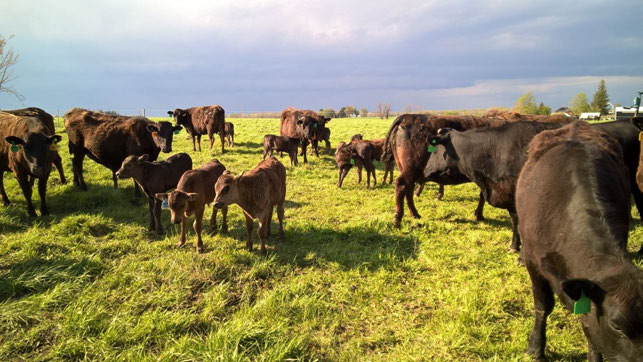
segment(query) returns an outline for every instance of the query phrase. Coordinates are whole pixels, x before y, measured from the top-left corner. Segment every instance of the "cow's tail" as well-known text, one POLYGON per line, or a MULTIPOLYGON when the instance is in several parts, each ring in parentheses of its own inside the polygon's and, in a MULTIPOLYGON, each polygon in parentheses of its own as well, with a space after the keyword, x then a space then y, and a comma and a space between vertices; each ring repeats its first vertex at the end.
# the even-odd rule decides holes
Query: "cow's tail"
POLYGON ((390 162, 394 161, 393 148, 395 146, 394 141, 398 129, 404 117, 400 116, 394 120, 389 129, 385 141, 385 145, 384 150, 383 161, 390 162))

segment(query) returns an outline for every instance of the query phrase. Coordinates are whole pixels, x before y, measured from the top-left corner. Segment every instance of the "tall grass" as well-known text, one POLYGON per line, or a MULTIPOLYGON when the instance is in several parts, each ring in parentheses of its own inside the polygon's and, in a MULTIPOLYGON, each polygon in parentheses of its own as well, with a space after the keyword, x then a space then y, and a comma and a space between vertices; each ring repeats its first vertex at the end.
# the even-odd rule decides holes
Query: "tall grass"
MULTIPOLYGON (((219 360, 231 361, 278 360, 523 360, 533 316, 530 282, 525 269, 516 263, 516 255, 509 252, 510 222, 505 211, 487 207, 487 222, 475 223, 473 215, 478 193, 472 184, 447 188, 443 202, 432 199, 437 187, 429 184, 417 204, 422 220, 405 219, 401 230, 392 227, 394 189, 388 183, 366 191, 351 171, 342 189, 336 189, 337 171, 332 155, 325 154, 293 169, 285 158, 288 179, 284 242, 269 241, 269 255, 245 251, 245 222, 240 208, 231 206, 228 233, 204 235, 206 254, 196 255, 192 230, 188 235, 188 246, 177 249, 178 232, 165 210, 162 219, 167 234, 158 237, 148 232, 147 201, 134 198, 131 180, 124 181, 114 190, 109 171, 86 158, 85 175, 90 190, 84 193, 70 184, 62 185, 54 172, 49 182, 48 201, 52 216, 27 218, 25 202, 14 178, 8 174, 4 182, 13 205, 0 208, 0 360, 20 359, 219 360)), ((213 151, 191 152, 191 142, 184 131, 175 138, 174 152, 189 152, 196 167, 215 157, 235 173, 253 168, 260 160, 262 135, 279 133, 278 119, 234 119, 237 145, 221 156, 218 137, 213 151)), ((584 360, 586 344, 578 319, 557 306, 548 323, 548 354, 556 360, 584 360)), ((360 118, 333 120, 330 124, 333 146, 357 132, 370 139, 384 136, 391 120, 360 118)), ((638 250, 643 230, 638 221, 633 223, 629 250, 638 250)), ((71 179, 71 165, 63 128, 58 130, 64 137, 60 147, 67 175, 71 179)), ((378 179, 384 174, 382 164, 378 164, 378 179)))

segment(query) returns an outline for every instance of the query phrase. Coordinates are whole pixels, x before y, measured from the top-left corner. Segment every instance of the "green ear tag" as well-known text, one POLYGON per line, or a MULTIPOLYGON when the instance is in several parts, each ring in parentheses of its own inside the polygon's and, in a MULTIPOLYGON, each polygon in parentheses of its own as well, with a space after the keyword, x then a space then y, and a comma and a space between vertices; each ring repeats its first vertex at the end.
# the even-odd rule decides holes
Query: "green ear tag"
POLYGON ((174 134, 177 135, 180 133, 180 129, 176 129, 178 130, 174 130, 174 134))
POLYGON ((591 309, 591 301, 581 290, 581 298, 577 300, 574 304, 574 314, 586 314, 590 313, 591 309))
POLYGON ((432 153, 437 151, 437 147, 433 146, 434 145, 429 145, 428 150, 429 153, 432 153))
POLYGON ((313 128, 317 128, 317 124, 315 124, 317 123, 313 124, 313 128))
POLYGON ((19 147, 13 142, 11 142, 11 149, 10 147, 11 152, 15 152, 14 153, 18 151, 19 149, 19 147))
POLYGON ((355 160, 351 158, 350 162, 352 166, 353 165, 355 164, 355 160))

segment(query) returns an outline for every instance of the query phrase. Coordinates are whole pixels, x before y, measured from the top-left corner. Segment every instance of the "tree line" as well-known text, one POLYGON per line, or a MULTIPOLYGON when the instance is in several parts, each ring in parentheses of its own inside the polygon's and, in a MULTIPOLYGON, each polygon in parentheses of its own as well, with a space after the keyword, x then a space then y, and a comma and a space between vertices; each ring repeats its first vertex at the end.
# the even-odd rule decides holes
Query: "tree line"
MULTIPOLYGON (((591 103, 589 102, 586 94, 581 92, 577 94, 570 100, 568 108, 576 115, 587 112, 598 112, 602 115, 605 115, 609 113, 609 96, 606 87, 605 80, 600 80, 597 91, 594 94, 591 103)), ((516 101, 513 108, 516 112, 524 114, 545 115, 551 114, 551 108, 545 105, 542 101, 538 104, 532 92, 527 92, 516 101)))

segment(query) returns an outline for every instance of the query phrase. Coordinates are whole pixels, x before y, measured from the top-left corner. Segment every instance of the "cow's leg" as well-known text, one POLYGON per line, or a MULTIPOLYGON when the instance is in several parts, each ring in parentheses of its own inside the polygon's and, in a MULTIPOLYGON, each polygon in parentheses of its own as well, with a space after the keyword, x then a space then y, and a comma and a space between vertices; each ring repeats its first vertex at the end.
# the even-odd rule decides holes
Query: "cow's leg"
POLYGON ((141 188, 135 180, 133 180, 134 192, 135 199, 136 198, 138 198, 142 195, 141 194, 140 190, 141 188))
POLYGON ((588 356, 587 358, 588 362, 603 362, 603 358, 602 355, 598 349, 593 345, 591 341, 588 340, 588 356))
POLYGON ((298 159, 297 152, 293 152, 291 157, 294 159, 294 165, 297 166, 298 166, 298 159))
POLYGON ((253 220, 251 217, 244 213, 246 219, 247 235, 247 240, 246 247, 248 251, 252 251, 253 244, 252 239, 253 224, 253 220))
POLYGON ((631 192, 634 199, 635 204, 640 216, 640 217, 643 222, 643 194, 639 188, 636 179, 636 175, 635 171, 630 173, 630 178, 631 192))
POLYGON ((49 172, 47 172, 42 177, 38 179, 38 191, 40 199, 40 206, 41 216, 50 214, 48 208, 46 204, 46 195, 47 183, 49 175, 49 172))
POLYGON ((74 177, 74 184, 78 186, 86 192, 87 188, 83 175, 83 160, 86 155, 82 152, 76 152, 73 157, 72 162, 74 177))
POLYGON ((234 134, 232 134, 231 139, 231 147, 235 146, 234 145, 234 134))
POLYGON ((198 150, 200 153, 201 149, 201 136, 200 134, 196 136, 198 146, 198 150))
POLYGON ((259 227, 258 232, 261 244, 261 248, 260 251, 262 255, 266 255, 267 251, 266 250, 265 244, 266 240, 268 237, 269 230, 270 216, 269 209, 267 215, 263 215, 258 219, 259 227))
POLYGON ((362 179, 362 167, 361 165, 357 165, 356 168, 357 168, 358 178, 357 183, 360 184, 362 179))
POLYGON ((481 221, 485 220, 483 213, 484 206, 485 204, 485 200, 484 196, 482 192, 480 192, 478 205, 474 213, 475 216, 477 221, 481 221))
POLYGON ((326 152, 329 154, 331 154, 331 144, 329 140, 328 139, 324 139, 324 140, 326 147, 326 152))
POLYGON ((319 158, 318 145, 319 147, 319 142, 318 140, 314 140, 313 143, 312 147, 317 158, 318 156, 319 158))
POLYGON ((187 219, 184 215, 181 221, 180 239, 179 240, 178 247, 180 247, 184 245, 186 241, 186 240, 187 219))
POLYGON ((444 195, 444 185, 442 184, 437 184, 439 185, 439 189, 435 196, 436 201, 437 200, 441 200, 444 195))
POLYGON ((62 160, 59 154, 57 153, 56 152, 53 162, 54 166, 55 166, 59 173, 60 180, 62 184, 66 184, 67 180, 64 174, 64 170, 62 164, 62 160))
POLYGON ((520 237, 518 229, 518 224, 519 222, 517 214, 515 211, 509 211, 510 219, 511 217, 513 235, 512 238, 512 243, 510 247, 511 251, 518 252, 520 251, 520 243, 521 245, 520 237))
POLYGON ((148 197, 148 206, 150 217, 150 221, 148 229, 150 232, 155 230, 156 228, 156 224, 154 211, 155 203, 154 198, 152 198, 148 197))
POLYGON ((163 233, 163 230, 161 222, 162 208, 162 201, 155 198, 154 199, 154 214, 157 234, 160 235, 163 233))
POLYGON ((221 211, 222 211, 222 227, 221 231, 222 233, 226 233, 228 230, 227 220, 228 206, 224 206, 221 211))
POLYGON ((407 187, 405 191, 406 191, 405 196, 409 210, 414 218, 418 219, 421 217, 416 208, 414 204, 414 198, 413 200, 414 194, 413 192, 414 188, 414 182, 407 187))
POLYGON ((192 135, 191 135, 193 146, 193 151, 196 151, 196 136, 192 135))
POLYGON ((210 141, 209 148, 211 151, 213 146, 214 140, 214 133, 212 133, 208 132, 209 141, 210 141))
POLYGON ((267 149, 264 149, 262 156, 262 160, 266 160, 265 159, 269 152, 267 149))
POLYGON ((307 163, 307 159, 306 150, 308 143, 308 141, 307 140, 303 140, 302 145, 302 152, 304 160, 304 163, 307 163))
POLYGON ((217 233, 217 229, 216 216, 218 211, 217 208, 213 207, 210 223, 211 229, 212 227, 212 232, 216 234, 217 233))
POLYGON ((7 206, 10 204, 10 201, 6 193, 4 186, 4 171, 0 171, 0 193, 4 205, 7 206))
POLYGON ((390 164, 390 175, 389 182, 387 183, 392 184, 394 175, 394 165, 392 164, 390 164))
MULTIPOLYGON (((112 171, 113 186, 117 189, 118 187, 118 179, 116 175, 115 171, 112 171)), ((135 186, 136 188, 136 185, 135 186)))
POLYGON ((32 203, 32 189, 26 174, 19 174, 21 175, 16 175, 16 177, 25 197, 27 204, 27 211, 29 215, 35 217, 36 215, 35 209, 32 203))
POLYGON ((532 285, 532 291, 534 302, 534 307, 535 319, 534 326, 530 335, 528 345, 527 354, 531 355, 534 359, 545 360, 546 332, 546 326, 547 318, 553 309, 554 305, 554 297, 552 289, 548 281, 533 268, 527 265, 528 272, 529 272, 532 285))
POLYGON ((284 199, 283 199, 278 202, 277 207, 277 216, 279 224, 279 240, 283 240, 284 235, 283 226, 284 212, 285 214, 284 207, 284 199))
POLYGON ((415 195, 419 197, 421 194, 423 190, 425 184, 424 183, 420 183, 418 186, 417 191, 416 189, 415 195))
POLYGON ((394 227, 400 227, 400 223, 404 213, 404 196, 406 192, 406 188, 407 186, 405 180, 400 175, 395 182, 395 202, 394 227))
POLYGON ((221 151, 223 155, 225 153, 225 151, 224 134, 222 130, 219 134, 219 136, 221 143, 221 151))
POLYGON ((197 253, 202 253, 204 248, 203 245, 202 237, 201 232, 202 234, 202 221, 204 212, 203 208, 199 210, 195 210, 194 214, 195 216, 195 220, 193 224, 193 228, 197 236, 196 249, 197 253))

